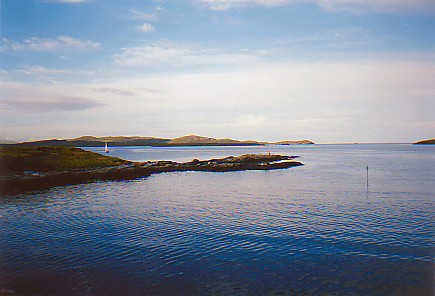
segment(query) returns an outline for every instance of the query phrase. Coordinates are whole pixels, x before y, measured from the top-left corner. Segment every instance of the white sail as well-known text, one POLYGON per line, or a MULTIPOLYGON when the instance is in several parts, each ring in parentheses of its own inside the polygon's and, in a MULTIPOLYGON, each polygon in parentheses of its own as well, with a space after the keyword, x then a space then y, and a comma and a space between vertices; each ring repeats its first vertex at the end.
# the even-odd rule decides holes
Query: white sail
POLYGON ((109 153, 109 149, 108 148, 107 141, 105 144, 105 152, 108 153, 109 153))

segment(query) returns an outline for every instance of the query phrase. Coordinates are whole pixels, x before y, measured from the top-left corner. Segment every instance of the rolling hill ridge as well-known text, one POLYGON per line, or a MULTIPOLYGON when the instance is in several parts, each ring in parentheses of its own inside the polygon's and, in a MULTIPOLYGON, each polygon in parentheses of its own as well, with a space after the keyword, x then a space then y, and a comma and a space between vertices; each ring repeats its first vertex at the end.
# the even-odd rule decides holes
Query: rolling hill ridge
POLYGON ((134 136, 112 136, 104 137, 86 136, 70 139, 52 139, 35 141, 18 143, 13 145, 28 146, 49 146, 72 147, 95 147, 104 146, 105 142, 112 146, 153 146, 157 147, 172 146, 239 146, 262 145, 272 144, 281 145, 298 145, 315 144, 314 142, 307 140, 271 142, 261 142, 252 140, 244 141, 227 138, 221 139, 206 137, 195 135, 188 135, 172 139, 134 136))

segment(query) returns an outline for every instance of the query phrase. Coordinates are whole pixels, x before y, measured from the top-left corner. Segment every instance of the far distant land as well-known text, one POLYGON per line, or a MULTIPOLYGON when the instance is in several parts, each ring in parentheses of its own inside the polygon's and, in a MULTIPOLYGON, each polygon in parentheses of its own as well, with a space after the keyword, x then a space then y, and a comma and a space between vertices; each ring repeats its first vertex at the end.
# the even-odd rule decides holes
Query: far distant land
POLYGON ((50 146, 73 147, 98 147, 102 146, 106 143, 111 146, 152 146, 156 147, 175 146, 239 146, 262 145, 274 144, 277 145, 312 145, 316 143, 308 140, 286 141, 273 142, 245 141, 236 140, 228 138, 219 139, 194 135, 190 135, 172 139, 148 137, 138 137, 116 136, 104 137, 84 136, 72 139, 65 139, 61 140, 57 139, 42 140, 36 141, 18 143, 13 145, 28 146, 50 146))
POLYGON ((427 139, 429 140, 424 140, 414 143, 414 144, 418 145, 422 145, 426 144, 435 145, 435 139, 427 139))

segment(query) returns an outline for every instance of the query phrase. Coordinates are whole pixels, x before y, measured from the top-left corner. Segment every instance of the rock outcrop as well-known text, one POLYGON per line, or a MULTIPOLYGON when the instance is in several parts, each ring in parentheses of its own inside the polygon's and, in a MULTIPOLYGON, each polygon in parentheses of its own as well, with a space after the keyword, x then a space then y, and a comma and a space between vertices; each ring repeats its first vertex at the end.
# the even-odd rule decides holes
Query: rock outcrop
POLYGON ((185 171, 199 171, 222 172, 232 171, 255 170, 265 170, 282 169, 300 165, 302 165, 302 163, 293 160, 297 156, 266 155, 249 154, 236 157, 231 156, 226 158, 206 160, 202 161, 195 159, 190 162, 182 163, 168 161, 148 162, 139 164, 139 166, 149 169, 151 173, 162 172, 185 171))

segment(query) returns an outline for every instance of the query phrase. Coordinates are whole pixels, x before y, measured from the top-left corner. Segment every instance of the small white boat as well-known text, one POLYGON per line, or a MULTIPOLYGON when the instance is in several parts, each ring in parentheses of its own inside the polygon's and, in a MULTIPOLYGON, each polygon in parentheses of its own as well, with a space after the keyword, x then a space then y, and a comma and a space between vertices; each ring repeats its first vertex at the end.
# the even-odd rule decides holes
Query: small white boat
POLYGON ((109 149, 108 148, 107 141, 105 144, 105 152, 108 153, 109 153, 109 149))

